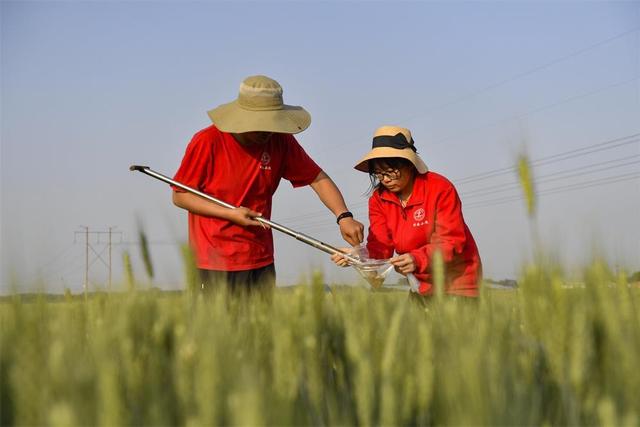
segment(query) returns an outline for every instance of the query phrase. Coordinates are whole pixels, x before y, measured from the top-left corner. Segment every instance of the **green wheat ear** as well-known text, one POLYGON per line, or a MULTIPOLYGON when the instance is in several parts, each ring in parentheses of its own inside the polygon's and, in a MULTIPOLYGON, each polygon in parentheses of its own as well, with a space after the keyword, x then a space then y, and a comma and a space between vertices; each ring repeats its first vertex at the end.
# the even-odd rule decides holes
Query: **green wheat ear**
POLYGON ((525 196, 527 211, 528 215, 532 218, 535 213, 536 205, 536 199, 531 165, 527 154, 519 155, 518 162, 518 170, 519 180, 525 196))
POLYGON ((154 271, 149 248, 148 240, 143 228, 139 221, 138 228, 138 233, 140 244, 141 254, 145 268, 145 270, 148 276, 150 281, 152 280, 154 275, 154 271))
POLYGON ((131 262, 131 259, 128 251, 123 251, 123 263, 127 286, 130 291, 135 289, 135 279, 131 262))
POLYGON ((187 242, 181 246, 181 250, 185 271, 185 281, 186 289, 193 292, 197 291, 199 288, 199 280, 195 257, 194 251, 191 246, 187 242))
POLYGON ((433 274, 434 280, 434 293, 436 298, 440 299, 444 296, 445 280, 445 273, 444 260, 440 249, 436 249, 433 254, 432 265, 433 274))

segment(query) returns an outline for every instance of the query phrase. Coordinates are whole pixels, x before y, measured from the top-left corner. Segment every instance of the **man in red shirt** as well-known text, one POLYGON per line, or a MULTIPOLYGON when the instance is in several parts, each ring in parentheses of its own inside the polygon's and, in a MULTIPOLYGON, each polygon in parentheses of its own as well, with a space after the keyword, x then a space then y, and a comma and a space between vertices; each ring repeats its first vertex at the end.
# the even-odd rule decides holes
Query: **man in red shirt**
POLYGON ((188 146, 174 180, 239 207, 235 209, 224 208, 178 188, 173 188, 173 204, 189 211, 189 235, 204 288, 214 287, 225 282, 231 291, 273 287, 275 283, 272 231, 254 219, 259 216, 270 218, 272 197, 283 177, 295 187, 310 185, 320 199, 336 217, 343 238, 353 246, 363 240, 363 224, 353 219, 337 186, 307 154, 292 135, 307 129, 311 120, 309 113, 301 107, 284 105, 281 86, 274 80, 264 76, 251 76, 242 82, 237 100, 220 106, 207 113, 214 124, 195 134, 188 146))

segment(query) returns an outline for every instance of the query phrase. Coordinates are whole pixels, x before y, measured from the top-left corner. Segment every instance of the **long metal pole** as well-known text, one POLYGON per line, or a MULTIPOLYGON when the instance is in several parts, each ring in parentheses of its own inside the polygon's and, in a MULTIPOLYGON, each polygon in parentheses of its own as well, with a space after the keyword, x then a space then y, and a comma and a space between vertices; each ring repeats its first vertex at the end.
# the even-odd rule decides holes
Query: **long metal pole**
MULTIPOLYGON (((363 264, 360 260, 343 252, 337 248, 306 235, 295 231, 289 228, 262 217, 256 217, 254 219, 278 231, 282 232, 324 252, 330 254, 339 254, 343 256, 353 264, 358 265, 363 264)), ((147 166, 135 165, 131 165, 129 171, 138 171, 164 182, 182 189, 190 193, 194 194, 219 205, 233 210, 237 207, 178 182, 164 175, 154 171, 147 166)))

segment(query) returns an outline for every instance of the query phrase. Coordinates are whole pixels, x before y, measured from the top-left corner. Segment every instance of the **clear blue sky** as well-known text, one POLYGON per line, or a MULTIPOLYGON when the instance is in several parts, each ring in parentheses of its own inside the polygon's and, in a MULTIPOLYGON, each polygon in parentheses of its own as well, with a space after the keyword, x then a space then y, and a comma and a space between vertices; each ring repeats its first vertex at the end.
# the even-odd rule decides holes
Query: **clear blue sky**
MULTIPOLYGON (((126 242, 136 242, 136 221, 140 218, 148 234, 157 272, 154 284, 166 289, 178 287, 183 275, 177 243, 186 240, 186 213, 172 206, 167 186, 127 170, 130 164, 143 163, 172 176, 193 133, 209 125, 206 110, 234 99, 243 77, 264 73, 283 84, 287 104, 302 105, 312 113, 313 125, 298 138, 313 158, 334 178, 360 221, 367 222, 363 198, 369 179, 351 168, 367 150, 375 127, 392 123, 410 128, 425 163, 458 184, 466 219, 480 247, 487 277, 513 277, 530 253, 529 228, 522 201, 495 203, 520 193, 508 189, 513 173, 471 183, 461 178, 513 165, 516 156, 525 148, 533 160, 640 133, 640 2, 152 2, 1 2, 1 138, 2 292, 18 282, 21 290, 33 289, 40 278, 50 291, 81 290, 84 271, 84 241, 73 233, 83 224, 97 231, 117 226, 126 242)), ((598 251, 620 266, 640 270, 640 194, 639 165, 640 143, 632 142, 536 167, 541 195, 537 220, 545 247, 569 266, 578 265, 598 251)), ((338 246, 342 244, 333 218, 308 188, 293 190, 285 180, 274 199, 273 219, 338 246)), ((322 269, 329 280, 357 280, 355 272, 332 267, 324 254, 287 237, 276 236, 276 266, 281 284, 293 283, 314 268, 322 269)), ((121 250, 131 250, 136 274, 144 276, 136 244, 114 245, 114 279, 122 279, 121 250)), ((104 286, 107 266, 91 252, 91 283, 104 286)), ((104 237, 92 246, 106 259, 104 237)))

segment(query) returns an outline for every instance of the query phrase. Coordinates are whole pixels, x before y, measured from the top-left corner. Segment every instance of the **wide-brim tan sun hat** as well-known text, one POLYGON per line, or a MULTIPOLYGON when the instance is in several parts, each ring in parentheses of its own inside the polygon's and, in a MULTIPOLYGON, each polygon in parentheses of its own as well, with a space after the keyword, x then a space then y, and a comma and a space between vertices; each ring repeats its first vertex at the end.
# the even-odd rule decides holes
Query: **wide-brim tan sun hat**
POLYGON ((369 174, 369 160, 381 158, 403 158, 409 160, 415 167, 419 174, 425 174, 428 170, 427 166, 417 153, 411 133, 408 129, 396 126, 382 126, 375 131, 372 144, 372 149, 353 167, 358 170, 369 174))
POLYGON ((238 97, 235 101, 221 105, 208 112, 209 117, 219 130, 230 133, 256 132, 254 131, 294 134, 304 131, 311 124, 311 116, 305 109, 299 106, 286 105, 283 101, 283 89, 277 81, 265 76, 259 75, 246 78, 241 84, 238 97))

